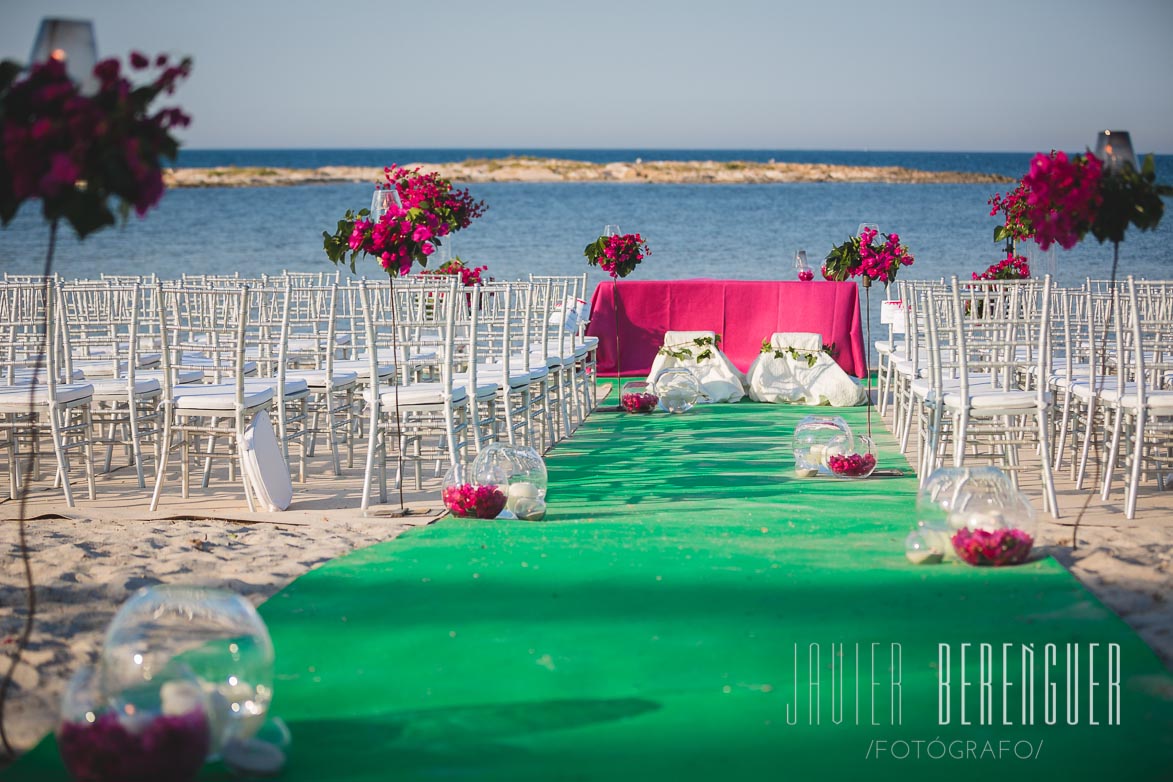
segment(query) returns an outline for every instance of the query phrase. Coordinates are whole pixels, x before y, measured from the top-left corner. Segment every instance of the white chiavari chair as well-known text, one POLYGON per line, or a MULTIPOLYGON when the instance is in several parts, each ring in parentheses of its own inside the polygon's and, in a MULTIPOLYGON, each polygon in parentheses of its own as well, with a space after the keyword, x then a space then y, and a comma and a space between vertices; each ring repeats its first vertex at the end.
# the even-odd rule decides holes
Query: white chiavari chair
MULTIPOLYGON (((367 404, 368 445, 361 505, 367 511, 373 490, 377 487, 379 502, 387 502, 387 463, 393 451, 402 462, 413 462, 417 488, 422 488, 422 460, 439 457, 451 465, 463 462, 469 421, 469 396, 466 386, 454 383, 454 339, 457 296, 465 295, 457 287, 458 279, 442 279, 402 286, 399 280, 385 284, 358 283, 366 333, 365 344, 371 377, 377 377, 384 345, 408 358, 414 349, 431 350, 439 360, 436 380, 417 380, 407 371, 402 383, 372 385, 362 392, 367 404), (421 342, 397 345, 404 338, 421 342)), ((397 473, 397 486, 405 479, 401 469, 397 473)))
POLYGON ((1026 447, 1041 455, 1039 465, 1042 481, 1043 509, 1059 517, 1050 456, 1050 417, 1053 399, 1046 383, 1034 383, 1034 388, 1024 388, 1020 383, 1024 352, 1033 357, 1035 378, 1050 376, 1049 277, 1040 280, 992 281, 952 281, 947 296, 925 290, 929 331, 930 387, 927 408, 932 412, 922 420, 925 457, 922 461, 922 480, 951 455, 952 466, 959 467, 973 461, 999 462, 1017 484, 1018 473, 1025 468, 1019 450, 1026 447))
POLYGON ((259 490, 253 486, 241 462, 247 426, 257 413, 273 407, 275 390, 266 384, 247 385, 246 376, 256 374, 257 362, 246 358, 245 336, 249 329, 250 307, 247 286, 219 288, 156 285, 162 359, 164 429, 163 448, 150 508, 156 511, 168 476, 167 466, 173 450, 179 450, 181 497, 190 497, 190 470, 193 459, 203 460, 203 487, 208 486, 213 458, 228 461, 228 480, 235 480, 238 472, 249 510, 255 512, 259 490), (176 372, 199 369, 213 382, 209 384, 176 384, 176 372))
POLYGON ((105 281, 99 283, 64 283, 59 286, 63 327, 69 335, 74 369, 80 369, 93 387, 92 415, 95 426, 94 443, 106 445, 103 473, 110 473, 114 449, 118 445, 125 446, 135 467, 138 486, 145 489, 144 446, 153 445, 157 463, 162 431, 159 404, 162 394, 161 377, 139 377, 143 367, 159 365, 159 352, 140 352, 141 320, 149 314, 144 302, 143 287, 137 284, 118 284, 105 281))
POLYGON ((39 474, 40 445, 46 434, 50 437, 56 465, 55 479, 60 482, 67 506, 74 507, 74 498, 70 482, 72 454, 79 454, 84 467, 89 499, 95 498, 94 464, 91 438, 93 385, 60 381, 72 378, 68 334, 56 321, 60 304, 55 282, 42 277, 40 282, 6 282, 0 286, 0 423, 9 452, 10 492, 12 496, 25 488, 22 473, 34 480, 39 474), (28 445, 28 469, 22 471, 21 443, 28 445))

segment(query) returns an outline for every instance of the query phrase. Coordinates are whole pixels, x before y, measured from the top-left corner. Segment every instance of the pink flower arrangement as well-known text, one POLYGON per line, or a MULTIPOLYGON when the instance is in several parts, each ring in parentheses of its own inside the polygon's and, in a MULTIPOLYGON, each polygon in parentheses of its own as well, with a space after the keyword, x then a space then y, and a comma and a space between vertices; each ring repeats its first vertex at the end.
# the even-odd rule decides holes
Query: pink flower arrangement
POLYGON ((1018 564, 1027 560, 1033 545, 1033 537, 1022 530, 1005 528, 989 531, 964 528, 955 533, 952 538, 952 545, 959 558, 971 565, 984 566, 998 566, 1018 564))
POLYGON ((807 268, 799 270, 797 274, 798 280, 806 282, 813 280, 814 276, 813 270, 807 268))
POLYGON ((470 287, 482 283, 481 272, 487 271, 488 266, 468 267, 459 257, 450 260, 435 269, 425 269, 420 273, 424 275, 460 275, 463 285, 470 287))
POLYGON ((628 413, 646 413, 654 411, 658 405, 659 399, 657 395, 652 393, 640 392, 642 393, 629 393, 621 395, 621 405, 628 413))
POLYGON ((379 189, 394 189, 399 196, 400 204, 392 203, 377 221, 369 219, 369 210, 363 209, 356 214, 349 210, 338 224, 334 234, 323 232, 323 245, 327 255, 334 264, 341 263, 348 253, 351 270, 355 271, 355 259, 360 253, 377 258, 390 276, 408 275, 416 261, 424 267, 442 238, 469 225, 473 219, 481 216, 486 208, 483 202, 475 202, 467 191, 457 190, 437 173, 420 174, 418 169, 409 171, 398 166, 384 168, 385 182, 378 185, 379 189))
POLYGON ((94 95, 85 95, 66 73, 64 63, 53 59, 33 66, 26 77, 18 79, 22 67, 8 60, 0 64, 0 184, 0 223, 7 225, 25 200, 41 198, 43 214, 47 220, 68 219, 80 238, 116 221, 108 200, 115 198, 142 216, 161 199, 164 189, 160 158, 175 159, 179 146, 170 129, 187 126, 191 118, 178 108, 163 108, 151 114, 150 106, 160 94, 173 94, 176 85, 191 72, 190 59, 173 64, 165 54, 152 59, 136 52, 130 56, 131 69, 138 72, 153 67, 160 71, 152 81, 136 86, 124 75, 118 59, 101 60, 93 69, 99 85, 94 95))
POLYGON ((848 477, 861 477, 869 475, 876 467, 876 458, 873 454, 867 453, 862 454, 854 453, 852 454, 836 454, 827 458, 827 467, 833 474, 848 477))
POLYGON ((607 236, 601 236, 586 246, 584 253, 588 260, 589 265, 600 267, 614 279, 628 276, 651 251, 639 233, 607 236))
POLYGON ((446 508, 455 516, 488 519, 496 518, 506 506, 507 497, 497 486, 466 483, 461 483, 445 487, 442 492, 442 499, 446 508))
POLYGON ((1028 279, 1031 274, 1028 262, 1025 257, 1016 255, 1010 250, 1006 257, 994 263, 981 273, 972 273, 972 280, 1007 280, 1028 279))
POLYGON ((65 722, 58 729, 57 744, 63 760, 72 777, 80 782, 156 782, 161 779, 182 782, 194 779, 203 765, 210 747, 211 737, 207 716, 201 708, 181 715, 155 717, 140 731, 130 731, 120 720, 117 712, 109 711, 98 714, 94 722, 65 722))
POLYGON ((1093 155, 1077 155, 1071 158, 1061 151, 1038 155, 1032 159, 1029 172, 1022 178, 1020 187, 1025 193, 1026 206, 1021 217, 1033 227, 1036 241, 1044 251, 1056 242, 1065 249, 1073 248, 1092 227, 1103 200, 1100 189, 1103 172, 1101 162, 1093 155))
POLYGON ((874 228, 865 228, 860 234, 833 248, 826 257, 822 269, 823 277, 829 280, 840 281, 856 277, 882 282, 885 286, 894 281, 900 268, 912 264, 915 260, 906 245, 901 244, 899 234, 879 234, 874 228), (882 237, 882 241, 877 241, 877 237, 882 237))

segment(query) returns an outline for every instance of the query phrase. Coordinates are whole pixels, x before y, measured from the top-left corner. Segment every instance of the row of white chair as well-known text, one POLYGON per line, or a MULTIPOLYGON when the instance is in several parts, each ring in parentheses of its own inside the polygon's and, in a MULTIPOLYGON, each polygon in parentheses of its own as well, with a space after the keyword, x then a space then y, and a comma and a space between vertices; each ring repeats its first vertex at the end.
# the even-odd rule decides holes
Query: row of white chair
POLYGON ((922 481, 937 467, 990 460, 1015 474, 1025 468, 1020 449, 1029 448, 1039 456, 1029 464, 1042 478, 1044 509, 1059 517, 1053 475, 1068 460, 1078 487, 1082 487, 1092 453, 1099 453, 1102 498, 1108 501, 1118 465, 1127 467, 1125 514, 1130 519, 1135 515, 1137 493, 1145 474, 1155 475, 1162 489, 1172 478, 1167 474, 1173 462, 1173 283, 1127 279, 1117 285, 1090 280, 1078 288, 1059 288, 1048 278, 1017 281, 899 281, 901 317, 892 325, 888 339, 879 341, 879 402, 885 413, 890 405, 903 452, 907 451, 915 422, 918 442, 917 469, 922 481))
POLYGON ((545 448, 571 433, 594 405, 595 342, 585 335, 585 277, 545 277, 464 289, 456 278, 440 276, 340 283, 322 277, 288 276, 253 280, 233 278, 170 282, 5 280, 0 308, 5 352, 0 381, 0 449, 8 453, 10 495, 20 492, 25 473, 36 478, 38 446, 48 429, 66 502, 72 506, 71 463, 85 467, 91 499, 94 495, 94 445, 106 445, 105 469, 109 471, 115 444, 124 443, 143 488, 150 454, 157 468, 151 509, 158 505, 173 454, 179 452, 182 494, 188 496, 192 463, 202 465, 202 482, 207 485, 214 460, 227 457, 231 479, 238 471, 251 510, 258 492, 238 462, 248 424, 259 411, 271 411, 285 459, 295 456, 300 481, 321 434, 330 445, 333 474, 340 474, 343 448, 348 466, 354 466, 355 442, 367 441, 362 506, 366 508, 374 490, 385 502, 387 459, 414 465, 417 488, 426 459, 456 465, 498 437, 545 448))

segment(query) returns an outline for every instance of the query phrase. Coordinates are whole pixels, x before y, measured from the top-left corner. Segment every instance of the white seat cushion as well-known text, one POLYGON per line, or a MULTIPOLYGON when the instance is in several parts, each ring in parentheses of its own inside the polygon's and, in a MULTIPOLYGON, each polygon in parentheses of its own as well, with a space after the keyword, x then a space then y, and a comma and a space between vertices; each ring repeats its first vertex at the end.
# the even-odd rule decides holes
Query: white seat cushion
MULTIPOLYGON (((128 400, 128 383, 126 378, 103 378, 89 381, 94 390, 93 394, 95 399, 101 401, 108 401, 113 399, 128 400)), ((133 393, 137 396, 161 392, 161 385, 159 380, 149 378, 145 379, 141 378, 136 374, 133 393)))
MULTIPOLYGON (((286 398, 308 394, 309 389, 308 384, 304 379, 287 377, 285 383, 285 394, 286 398)), ((276 378, 262 378, 246 380, 244 385, 246 394, 252 391, 268 388, 276 392, 278 382, 276 378)))
MULTIPOLYGON (((398 397, 394 388, 388 389, 384 388, 380 389, 380 404, 385 408, 393 408, 396 403, 396 398, 401 407, 432 405, 440 405, 444 403, 443 395, 446 389, 444 385, 440 383, 427 382, 408 385, 398 387, 398 397)), ((454 385, 452 389, 452 402, 457 403, 465 401, 468 396, 467 388, 462 385, 454 385)), ((370 402, 370 389, 366 389, 363 394, 365 400, 370 402)))
MULTIPOLYGON (((189 384, 174 387, 174 403, 179 410, 210 410, 232 412, 236 404, 235 387, 229 384, 209 385, 189 384)), ((243 395, 243 407, 250 408, 261 406, 273 400, 275 393, 272 388, 258 388, 246 389, 243 395)))
MULTIPOLYGON (((334 365, 335 372, 354 372, 358 378, 369 380, 371 373, 369 359, 348 359, 346 360, 335 360, 334 365)), ((377 369, 378 378, 387 378, 395 375, 396 369, 394 364, 380 364, 377 369)))
MULTIPOLYGON (((990 391, 971 393, 968 400, 970 408, 976 410, 1032 410, 1037 409, 1037 399, 1035 391, 990 391)), ((963 406, 964 400, 959 393, 945 393, 944 400, 946 407, 957 409, 963 406)))
POLYGON ((326 370, 304 370, 288 371, 286 375, 287 382, 291 379, 295 378, 303 380, 313 390, 324 390, 328 384, 336 388, 344 388, 357 382, 358 374, 352 371, 339 371, 335 369, 331 378, 328 379, 326 370))
MULTIPOLYGON (((33 406, 47 406, 50 400, 49 387, 44 384, 26 384, 11 386, 0 386, 0 409, 11 411, 28 410, 30 398, 33 406)), ((93 394, 93 386, 89 384, 60 384, 56 386, 56 401, 60 404, 77 402, 92 398, 93 394)))
MULTIPOLYGON (((176 377, 176 384, 184 384, 199 383, 204 379, 205 375, 203 371, 198 369, 182 369, 173 371, 176 377)), ((163 375, 162 370, 149 370, 145 371, 136 372, 136 379, 147 379, 156 380, 162 382, 163 375)))

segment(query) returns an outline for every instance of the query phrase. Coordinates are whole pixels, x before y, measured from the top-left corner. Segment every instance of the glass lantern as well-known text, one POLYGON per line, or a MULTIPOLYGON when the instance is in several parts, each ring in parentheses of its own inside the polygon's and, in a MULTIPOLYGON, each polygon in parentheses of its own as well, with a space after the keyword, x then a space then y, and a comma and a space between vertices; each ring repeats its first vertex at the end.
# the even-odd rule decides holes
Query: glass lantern
POLYGON ((678 367, 663 370, 657 374, 652 386, 653 391, 658 398, 658 407, 670 413, 685 413, 696 405, 701 394, 700 385, 691 371, 686 368, 678 367))
POLYGON ((620 395, 620 401, 623 409, 630 413, 651 413, 657 408, 659 400, 651 384, 644 381, 631 381, 623 384, 620 395))
POLYGON ((465 518, 492 519, 497 517, 505 507, 507 498, 505 492, 495 483, 479 483, 473 477, 474 473, 470 465, 458 464, 450 468, 443 479, 442 490, 442 502, 454 517, 465 518))
POLYGON ((505 443, 491 443, 477 456, 472 467, 472 473, 478 485, 497 485, 506 497, 505 508, 520 520, 542 520, 547 509, 545 500, 548 488, 548 476, 544 460, 536 448, 505 443))
POLYGON ((57 746, 66 767, 74 779, 86 782, 153 782, 164 779, 185 782, 195 779, 209 754, 212 742, 211 728, 205 695, 199 679, 185 666, 171 665, 151 679, 128 682, 125 688, 108 694, 102 686, 98 670, 87 666, 79 669, 68 684, 62 700, 60 719, 56 729, 57 746))
POLYGON ((941 468, 931 474, 917 495, 917 530, 933 550, 941 552, 943 558, 958 558, 972 565, 995 566, 1018 564, 1028 559, 1035 539, 1037 525, 1034 509, 1002 470, 991 466, 972 468, 941 468))
POLYGON ((876 468, 877 462, 877 452, 873 439, 867 436, 844 433, 833 437, 827 442, 825 450, 825 462, 829 474, 839 478, 857 479, 869 477, 876 468))
POLYGON ((817 475, 831 475, 830 469, 827 465, 828 447, 834 440, 836 452, 854 452, 854 439, 850 427, 842 417, 818 416, 805 416, 795 428, 792 440, 792 447, 795 463, 795 472, 798 477, 813 477, 817 475))
POLYGON ((108 694, 150 687, 180 664, 188 667, 197 679, 208 706, 208 718, 211 736, 210 756, 216 757, 227 743, 250 740, 265 721, 272 696, 274 673, 274 652, 268 630, 252 604, 240 595, 224 590, 195 586, 164 585, 141 589, 118 610, 107 631, 100 662, 101 688, 108 694))

